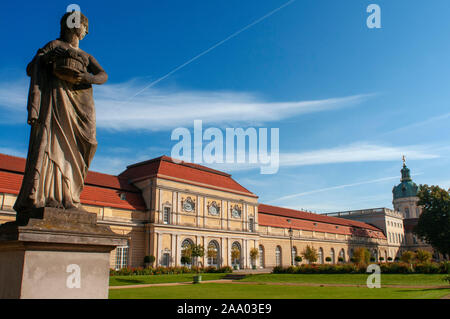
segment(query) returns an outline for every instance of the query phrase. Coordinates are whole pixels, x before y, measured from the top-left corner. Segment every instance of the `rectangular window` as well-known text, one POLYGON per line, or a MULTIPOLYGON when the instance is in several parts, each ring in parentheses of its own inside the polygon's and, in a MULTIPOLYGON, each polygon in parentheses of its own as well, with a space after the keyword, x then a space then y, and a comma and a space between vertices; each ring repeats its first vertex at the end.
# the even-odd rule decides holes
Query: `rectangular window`
POLYGON ((127 246, 121 246, 123 247, 118 247, 116 248, 116 252, 115 269, 118 270, 125 268, 128 266, 128 253, 129 247, 127 246))
POLYGON ((251 218, 249 220, 249 230, 250 232, 254 232, 254 220, 255 219, 251 218))
POLYGON ((169 267, 170 263, 170 254, 168 253, 164 253, 163 256, 162 261, 162 265, 166 267, 169 267))
POLYGON ((163 223, 165 224, 169 224, 170 222, 170 207, 164 207, 163 210, 163 223))

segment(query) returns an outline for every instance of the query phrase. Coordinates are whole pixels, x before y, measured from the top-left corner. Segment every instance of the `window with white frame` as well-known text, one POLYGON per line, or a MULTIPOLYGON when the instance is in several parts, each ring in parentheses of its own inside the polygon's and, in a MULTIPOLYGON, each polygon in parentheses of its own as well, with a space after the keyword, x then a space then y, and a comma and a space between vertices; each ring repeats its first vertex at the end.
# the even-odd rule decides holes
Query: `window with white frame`
POLYGON ((163 223, 166 224, 170 224, 170 214, 171 210, 170 207, 164 207, 163 210, 163 223))
POLYGON ((117 247, 116 250, 115 269, 118 270, 119 270, 128 266, 128 255, 129 247, 127 246, 120 246, 122 247, 117 247))
POLYGON ((162 266, 169 267, 170 265, 170 253, 163 253, 162 260, 162 266))
POLYGON ((259 263, 261 268, 264 268, 265 264, 264 266, 264 247, 261 245, 259 245, 259 263))
POLYGON ((254 220, 253 218, 249 218, 249 230, 250 232, 254 232, 254 220))
POLYGON ((282 265, 281 252, 281 248, 282 247, 278 246, 276 248, 276 266, 280 266, 282 265))

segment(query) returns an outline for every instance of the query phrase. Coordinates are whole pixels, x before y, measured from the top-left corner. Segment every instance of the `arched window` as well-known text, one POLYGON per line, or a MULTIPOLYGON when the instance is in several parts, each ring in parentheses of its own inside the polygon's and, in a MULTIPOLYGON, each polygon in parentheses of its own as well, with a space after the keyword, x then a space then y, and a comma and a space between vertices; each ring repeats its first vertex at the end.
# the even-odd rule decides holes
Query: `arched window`
POLYGON ((335 252, 333 248, 332 247, 330 253, 331 261, 334 265, 335 263, 335 252))
POLYGON ((264 268, 265 266, 265 261, 264 263, 265 258, 264 253, 264 247, 261 245, 259 245, 259 264, 261 268, 264 268))
POLYGON ((190 239, 186 239, 182 242, 181 249, 181 257, 183 258, 180 262, 182 265, 190 267, 192 263, 192 259, 191 255, 190 246, 194 244, 192 240, 190 239), (190 261, 186 262, 184 261, 186 260, 182 257, 188 257, 190 261))
POLYGON ((318 260, 320 264, 323 264, 324 263, 324 259, 323 256, 324 258, 323 249, 321 248, 319 248, 318 253, 318 260))
POLYGON ((282 247, 278 246, 277 245, 275 254, 276 256, 276 266, 282 266, 282 257, 281 253, 282 254, 281 248, 282 247))
POLYGON ((339 258, 342 258, 342 262, 345 262, 345 253, 344 249, 341 249, 340 253, 339 254, 339 258))
POLYGON ((240 268, 241 250, 241 246, 239 242, 235 242, 232 244, 231 251, 231 257, 232 263, 234 266, 238 266, 240 268))
POLYGON ((214 240, 213 240, 209 242, 208 247, 207 253, 208 261, 208 265, 210 266, 219 267, 220 253, 219 244, 214 240))
POLYGON ((292 262, 295 266, 296 264, 296 263, 295 259, 297 255, 297 248, 294 246, 293 245, 291 253, 292 257, 292 262))

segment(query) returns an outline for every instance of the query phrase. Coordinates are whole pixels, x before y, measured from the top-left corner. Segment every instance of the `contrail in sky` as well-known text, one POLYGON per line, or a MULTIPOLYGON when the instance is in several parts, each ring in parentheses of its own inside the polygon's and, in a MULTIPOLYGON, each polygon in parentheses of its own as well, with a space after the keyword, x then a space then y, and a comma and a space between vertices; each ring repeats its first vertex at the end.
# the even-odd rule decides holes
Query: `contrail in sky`
MULTIPOLYGON (((372 180, 355 183, 349 184, 340 185, 331 187, 314 190, 306 192, 299 193, 285 196, 269 201, 266 203, 270 203, 302 196, 308 195, 321 192, 332 190, 340 189, 350 187, 358 186, 360 185, 376 183, 391 180, 400 178, 398 176, 394 176, 392 177, 388 177, 372 180)), ((417 174, 412 174, 412 176, 422 175, 424 173, 415 173, 417 174)))
POLYGON ((290 0, 281 6, 275 9, 263 16, 241 29, 204 51, 182 64, 177 67, 165 75, 152 82, 129 98, 129 101, 149 88, 155 85, 168 77, 196 60, 209 52, 223 44, 248 29, 269 17, 285 7, 296 1, 297 0, 290 0))

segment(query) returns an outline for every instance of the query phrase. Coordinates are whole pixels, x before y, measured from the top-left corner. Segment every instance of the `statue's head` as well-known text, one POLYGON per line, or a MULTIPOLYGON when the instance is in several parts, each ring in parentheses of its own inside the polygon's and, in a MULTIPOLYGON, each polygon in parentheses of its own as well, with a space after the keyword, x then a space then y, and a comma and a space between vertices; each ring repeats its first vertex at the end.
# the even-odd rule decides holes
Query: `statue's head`
POLYGON ((60 23, 61 27, 60 38, 63 39, 72 34, 76 34, 81 41, 88 33, 88 19, 80 12, 66 12, 62 18, 60 23), (75 14, 79 14, 80 20, 79 28, 76 27, 76 21, 75 14))

